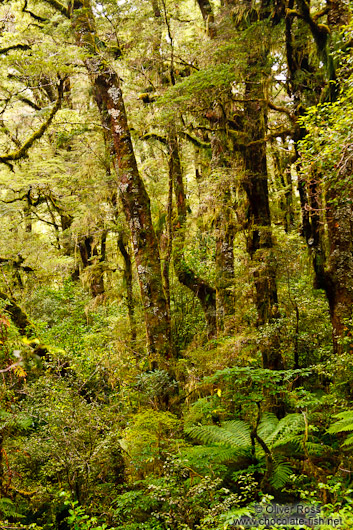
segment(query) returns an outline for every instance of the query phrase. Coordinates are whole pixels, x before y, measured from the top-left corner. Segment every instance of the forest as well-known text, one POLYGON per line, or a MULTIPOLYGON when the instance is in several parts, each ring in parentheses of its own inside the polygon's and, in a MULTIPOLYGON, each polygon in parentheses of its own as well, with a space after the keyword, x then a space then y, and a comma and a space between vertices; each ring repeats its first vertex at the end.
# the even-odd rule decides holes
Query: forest
POLYGON ((347 0, 0 0, 0 530, 189 530, 353 528, 353 5, 347 0), (301 518, 267 517, 287 513, 306 514, 301 518))

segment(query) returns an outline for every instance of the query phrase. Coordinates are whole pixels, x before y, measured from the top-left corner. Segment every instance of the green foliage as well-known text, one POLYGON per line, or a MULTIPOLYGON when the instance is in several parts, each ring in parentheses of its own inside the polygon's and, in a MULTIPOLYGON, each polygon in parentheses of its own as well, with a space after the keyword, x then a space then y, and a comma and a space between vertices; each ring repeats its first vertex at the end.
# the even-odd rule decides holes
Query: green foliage
POLYGON ((353 441, 353 434, 350 434, 350 431, 353 431, 353 411, 346 411, 337 414, 333 417, 337 418, 337 421, 330 426, 328 430, 329 434, 348 433, 347 437, 343 443, 344 446, 348 446, 352 445, 353 441))
MULTIPOLYGON (((38 138, 12 169, 4 163, 0 168, 0 293, 0 406, 0 525, 9 530, 226 530, 242 515, 252 515, 256 501, 322 503, 326 512, 343 518, 343 528, 352 528, 352 458, 349 451, 353 441, 353 354, 351 314, 345 316, 339 354, 332 347, 332 309, 323 290, 314 288, 312 260, 318 253, 302 236, 305 213, 323 229, 322 257, 336 249, 337 240, 329 240, 327 209, 352 203, 352 124, 353 120, 352 27, 345 13, 337 24, 329 22, 333 13, 314 13, 319 6, 299 1, 301 13, 284 12, 278 2, 267 11, 266 3, 211 3, 205 26, 199 4, 186 0, 165 2, 104 0, 92 3, 97 33, 93 38, 98 56, 85 53, 78 45, 66 9, 55 10, 56 1, 21 2, 9 0, 0 4, 1 71, 0 76, 0 158, 17 151, 27 138, 38 138), (173 350, 154 367, 154 350, 146 339, 145 315, 149 302, 141 304, 135 230, 151 211, 164 283, 157 296, 171 295, 165 318, 170 319, 173 350), (133 222, 124 202, 124 190, 132 174, 115 160, 124 137, 110 137, 110 120, 116 108, 106 113, 104 90, 99 111, 85 63, 98 59, 119 76, 140 177, 146 190, 145 209, 133 222), (198 293, 180 284, 173 268, 173 248, 178 227, 178 200, 170 141, 176 134, 186 200, 183 263, 217 291, 215 334, 210 334, 198 293), (34 327, 26 338, 8 307, 9 295, 29 315, 34 327), (255 207, 268 212, 267 226, 251 215, 250 192, 263 187, 268 189, 269 201, 262 201, 260 192, 255 207), (66 79, 62 105, 44 135, 36 135, 58 98, 58 81, 66 79), (265 323, 259 325, 257 309, 271 298, 276 299, 265 323), (314 28, 324 31, 326 57, 316 51, 314 28), (269 369, 266 357, 281 356, 281 369, 269 369), (252 237, 263 245, 252 255, 248 245, 252 237), (257 160, 261 166, 256 179, 247 165, 257 160), (314 169, 320 185, 316 191, 308 180, 314 169), (275 278, 276 293, 265 290, 275 278), (127 256, 116 243, 123 238, 127 256), (227 296, 231 301, 228 308, 221 306, 227 296), (327 104, 328 94, 340 96, 327 104)), ((350 263, 350 253, 340 255, 342 264, 350 263)), ((325 274, 337 272, 335 267, 325 267, 325 274)))
POLYGON ((255 458, 260 462, 266 459, 267 472, 271 473, 270 483, 276 488, 282 487, 288 480, 293 471, 289 462, 282 462, 281 450, 289 446, 295 447, 298 442, 298 434, 303 433, 305 426, 303 414, 290 414, 279 420, 273 413, 266 413, 261 418, 258 424, 253 427, 243 421, 236 420, 224 422, 221 427, 215 426, 196 426, 186 428, 186 433, 192 437, 207 444, 214 444, 232 448, 233 455, 223 455, 230 460, 240 460, 244 457, 251 461, 255 458))
POLYGON ((69 507, 69 515, 66 520, 70 529, 75 530, 105 530, 109 527, 104 523, 99 525, 97 517, 91 517, 85 513, 85 511, 83 507, 79 505, 78 501, 74 501, 70 500, 70 496, 63 492, 62 491, 62 496, 66 499, 64 504, 69 507))

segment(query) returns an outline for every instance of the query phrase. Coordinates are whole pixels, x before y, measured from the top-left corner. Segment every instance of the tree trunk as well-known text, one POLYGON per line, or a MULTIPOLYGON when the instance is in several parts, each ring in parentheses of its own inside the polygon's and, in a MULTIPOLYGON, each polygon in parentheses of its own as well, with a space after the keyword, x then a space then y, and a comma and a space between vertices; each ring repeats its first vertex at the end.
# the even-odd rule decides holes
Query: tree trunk
POLYGON ((97 51, 95 40, 95 25, 90 0, 74 0, 72 12, 72 26, 78 45, 86 50, 87 54, 85 62, 94 91, 94 96, 102 118, 103 123, 109 123, 108 135, 115 155, 114 163, 117 175, 117 180, 125 215, 130 228, 131 232, 145 318, 149 353, 151 357, 152 366, 163 363, 170 357, 171 347, 171 335, 167 304, 164 292, 158 244, 152 222, 149 197, 139 173, 134 153, 121 89, 118 74, 111 68, 97 51))
POLYGON ((118 248, 123 258, 124 262, 124 280, 126 291, 126 300, 128 312, 130 326, 131 340, 133 344, 136 340, 137 330, 135 315, 135 306, 133 296, 133 282, 132 267, 131 258, 127 246, 124 241, 124 236, 122 232, 119 232, 118 239, 118 248))
POLYGON ((173 241, 174 245, 173 254, 174 269, 179 281, 193 292, 198 298, 202 306, 207 324, 208 337, 211 338, 215 337, 217 333, 216 308, 216 290, 203 279, 198 276, 185 262, 184 251, 187 214, 187 209, 183 179, 177 138, 175 133, 172 133, 169 138, 169 171, 173 179, 175 196, 177 208, 177 219, 174 225, 174 236, 173 241))
POLYGON ((216 35, 216 31, 212 6, 209 0, 197 0, 197 3, 200 9, 206 28, 208 35, 213 39, 216 35))
POLYGON ((216 284, 217 296, 217 321, 219 330, 229 333, 234 330, 234 325, 232 321, 232 316, 234 316, 235 307, 234 286, 234 248, 235 228, 234 221, 227 205, 228 194, 224 192, 224 209, 220 210, 217 216, 216 223, 216 274, 217 280, 216 284))
MULTIPOLYGON (((212 170, 215 175, 217 182, 219 178, 222 185, 217 197, 215 228, 216 236, 216 281, 217 303, 217 325, 219 330, 228 333, 233 332, 233 323, 231 318, 234 314, 235 309, 234 286, 234 249, 235 227, 233 207, 231 203, 231 181, 233 180, 232 169, 232 155, 229 151, 226 134, 218 130, 213 136, 211 141, 212 155, 212 170)), ((224 127, 226 130, 226 123, 224 127)))
POLYGON ((245 176, 243 182, 243 187, 246 193, 248 201, 247 224, 248 231, 247 244, 247 249, 251 257, 257 264, 254 275, 256 294, 256 303, 259 325, 270 321, 277 313, 277 307, 278 301, 277 297, 276 276, 272 255, 273 242, 272 235, 268 188, 265 134, 266 128, 266 112, 261 100, 265 99, 259 83, 257 92, 249 82, 247 86, 247 97, 249 101, 245 105, 245 114, 247 118, 247 130, 251 140, 248 145, 243 148, 242 153, 244 162, 245 176))
MULTIPOLYGON (((267 51, 265 46, 265 50, 249 52, 248 63, 249 70, 252 74, 245 83, 245 97, 244 112, 246 119, 245 125, 248 141, 241 150, 244 166, 245 175, 243 181, 243 186, 248 200, 247 221, 248 236, 247 241, 247 250, 254 263, 255 302, 258 315, 258 325, 262 325, 273 321, 278 315, 278 304, 275 263, 273 253, 273 242, 269 201, 266 147, 267 117, 267 107, 264 89, 264 71, 268 71, 267 62, 267 51)), ((277 337, 274 336, 271 344, 262 348, 263 367, 276 370, 284 368, 277 337)))
POLYGON ((93 297, 96 297, 104 294, 104 282, 103 273, 101 265, 102 257, 98 255, 97 245, 95 244, 93 236, 85 236, 79 243, 79 249, 84 270, 90 268, 87 272, 88 276, 87 281, 90 291, 93 297))
POLYGON ((352 203, 349 198, 337 201, 334 190, 330 190, 327 195, 327 209, 326 213, 328 230, 329 245, 328 268, 326 274, 325 291, 329 302, 330 314, 333 331, 333 344, 335 353, 340 353, 344 350, 340 340, 348 333, 346 332, 352 327, 349 321, 352 317, 353 299, 353 212, 352 203))
MULTIPOLYGON (((352 256, 353 214, 349 196, 345 199, 341 197, 342 193, 336 191, 333 184, 328 183, 325 191, 321 174, 313 168, 305 180, 300 174, 300 167, 296 168, 299 176, 298 184, 302 214, 302 234, 305 238, 312 258, 314 273, 314 287, 324 290, 328 301, 333 333, 333 348, 336 353, 342 352, 342 340, 348 328, 347 321, 352 317, 353 295, 353 261, 352 256)), ((287 60, 289 74, 289 95, 293 96, 297 118, 305 114, 305 106, 316 105, 323 93, 322 77, 318 75, 315 88, 315 69, 310 63, 307 53, 303 53, 305 41, 309 42, 310 38, 315 36, 316 26, 306 22, 307 27, 300 27, 299 23, 293 24, 293 17, 286 16, 286 38, 287 60), (308 73, 310 73, 312 81, 308 86, 308 73)), ((347 23, 348 12, 344 3, 339 0, 330 0, 327 4, 330 9, 327 16, 327 23, 331 29, 347 23)), ((297 157, 297 144, 306 134, 306 130, 297 126, 294 137, 297 157)), ((330 80, 335 78, 334 68, 329 69, 330 59, 327 55, 326 85, 330 85, 330 80)), ((328 89, 328 94, 333 99, 338 93, 332 82, 333 89, 328 89)), ((316 40, 318 57, 321 57, 323 51, 316 40)), ((293 9, 295 0, 289 0, 288 8, 293 9)))

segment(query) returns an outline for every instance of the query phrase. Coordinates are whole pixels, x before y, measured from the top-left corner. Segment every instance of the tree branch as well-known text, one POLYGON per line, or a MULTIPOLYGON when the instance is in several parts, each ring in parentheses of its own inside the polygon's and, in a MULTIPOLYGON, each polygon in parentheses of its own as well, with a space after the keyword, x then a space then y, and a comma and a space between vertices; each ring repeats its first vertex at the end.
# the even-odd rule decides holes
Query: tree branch
POLYGON ((70 16, 69 9, 60 2, 57 0, 42 0, 45 2, 55 9, 68 18, 70 18, 70 16))
POLYGON ((20 44, 13 45, 0 49, 0 55, 3 55, 10 51, 18 49, 25 50, 31 49, 32 48, 28 45, 26 44, 22 44, 18 43, 20 44))
POLYGON ((296 121, 296 116, 293 114, 292 114, 290 110, 284 107, 281 107, 274 104, 273 102, 269 101, 267 103, 269 108, 272 110, 274 110, 281 113, 285 113, 289 118, 292 121, 296 121))
POLYGON ((49 20, 36 14, 29 10, 27 10, 28 3, 27 0, 25 0, 24 3, 24 5, 21 12, 29 14, 33 18, 39 22, 45 22, 49 20))
POLYGON ((199 139, 186 132, 180 132, 181 137, 182 136, 189 141, 194 145, 197 147, 199 147, 205 149, 209 149, 211 144, 209 143, 211 142, 206 142, 199 139))
POLYGON ((19 98, 18 99, 32 108, 38 111, 41 110, 43 109, 35 103, 31 101, 31 100, 23 96, 19 96, 19 98))
POLYGON ((140 137, 141 138, 139 139, 144 141, 150 139, 154 139, 164 144, 164 145, 168 145, 167 139, 164 137, 156 133, 148 133, 144 135, 140 137))
POLYGON ((63 94, 63 80, 61 80, 59 84, 58 89, 59 93, 58 98, 48 117, 47 121, 43 123, 39 129, 29 137, 21 147, 16 151, 11 152, 6 155, 0 156, 0 163, 5 163, 13 168, 9 161, 16 161, 20 159, 25 157, 28 151, 36 140, 41 138, 49 127, 55 115, 59 109, 61 105, 63 94))
POLYGON ((16 362, 18 363, 14 363, 9 366, 5 369, 1 369, 0 372, 0 373, 4 373, 9 371, 16 367, 17 366, 18 366, 22 363, 20 362, 16 362))

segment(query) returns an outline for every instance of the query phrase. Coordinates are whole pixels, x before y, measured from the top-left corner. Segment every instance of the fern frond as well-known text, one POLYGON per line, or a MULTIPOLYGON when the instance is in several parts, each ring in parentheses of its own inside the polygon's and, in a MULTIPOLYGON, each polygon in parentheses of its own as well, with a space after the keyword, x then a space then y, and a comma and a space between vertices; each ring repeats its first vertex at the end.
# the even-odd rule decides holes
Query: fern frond
POLYGON ((345 446, 351 446, 353 443, 353 434, 350 434, 343 443, 342 445, 345 446))
POLYGON ((228 463, 237 461, 240 457, 233 448, 221 446, 214 446, 199 445, 185 448, 181 452, 182 456, 189 467, 196 469, 202 469, 206 474, 210 467, 210 465, 214 471, 217 465, 223 465, 228 463))
POLYGON ((227 421, 222 424, 222 428, 223 427, 231 433, 234 434, 244 447, 251 444, 251 439, 250 435, 251 431, 250 426, 246 423, 242 421, 238 420, 234 420, 232 421, 227 421))
MULTIPOLYGON (((327 451, 331 449, 329 446, 316 442, 307 441, 306 443, 306 447, 309 455, 312 456, 319 456, 325 451, 327 451)), ((352 440, 353 442, 353 437, 352 440)))
POLYGON ((287 415, 280 420, 275 430, 271 435, 266 443, 271 443, 274 448, 285 445, 284 442, 289 443, 290 440, 294 438, 294 436, 305 430, 305 423, 303 415, 298 413, 294 413, 287 415))
POLYGON ((267 441, 270 437, 275 431, 278 425, 279 421, 277 417, 274 413, 268 413, 270 412, 263 414, 259 423, 257 431, 258 435, 264 440, 267 441))
POLYGON ((216 444, 231 447, 235 449, 242 450, 248 449, 251 445, 250 432, 249 426, 244 422, 238 421, 226 422, 223 427, 211 426, 195 426, 185 429, 186 433, 192 437, 207 444, 216 444))
POLYGON ((295 451, 300 449, 303 445, 303 434, 297 434, 299 435, 294 434, 290 434, 286 436, 275 441, 273 445, 273 449, 279 449, 283 448, 287 446, 291 446, 295 451))
POLYGON ((346 411, 333 416, 339 420, 337 421, 329 427, 328 432, 328 433, 332 434, 344 432, 353 431, 353 411, 346 411))
POLYGON ((275 464, 273 473, 270 479, 271 485, 276 489, 280 489, 289 481, 289 477, 293 474, 293 470, 291 466, 288 462, 278 461, 275 464))

